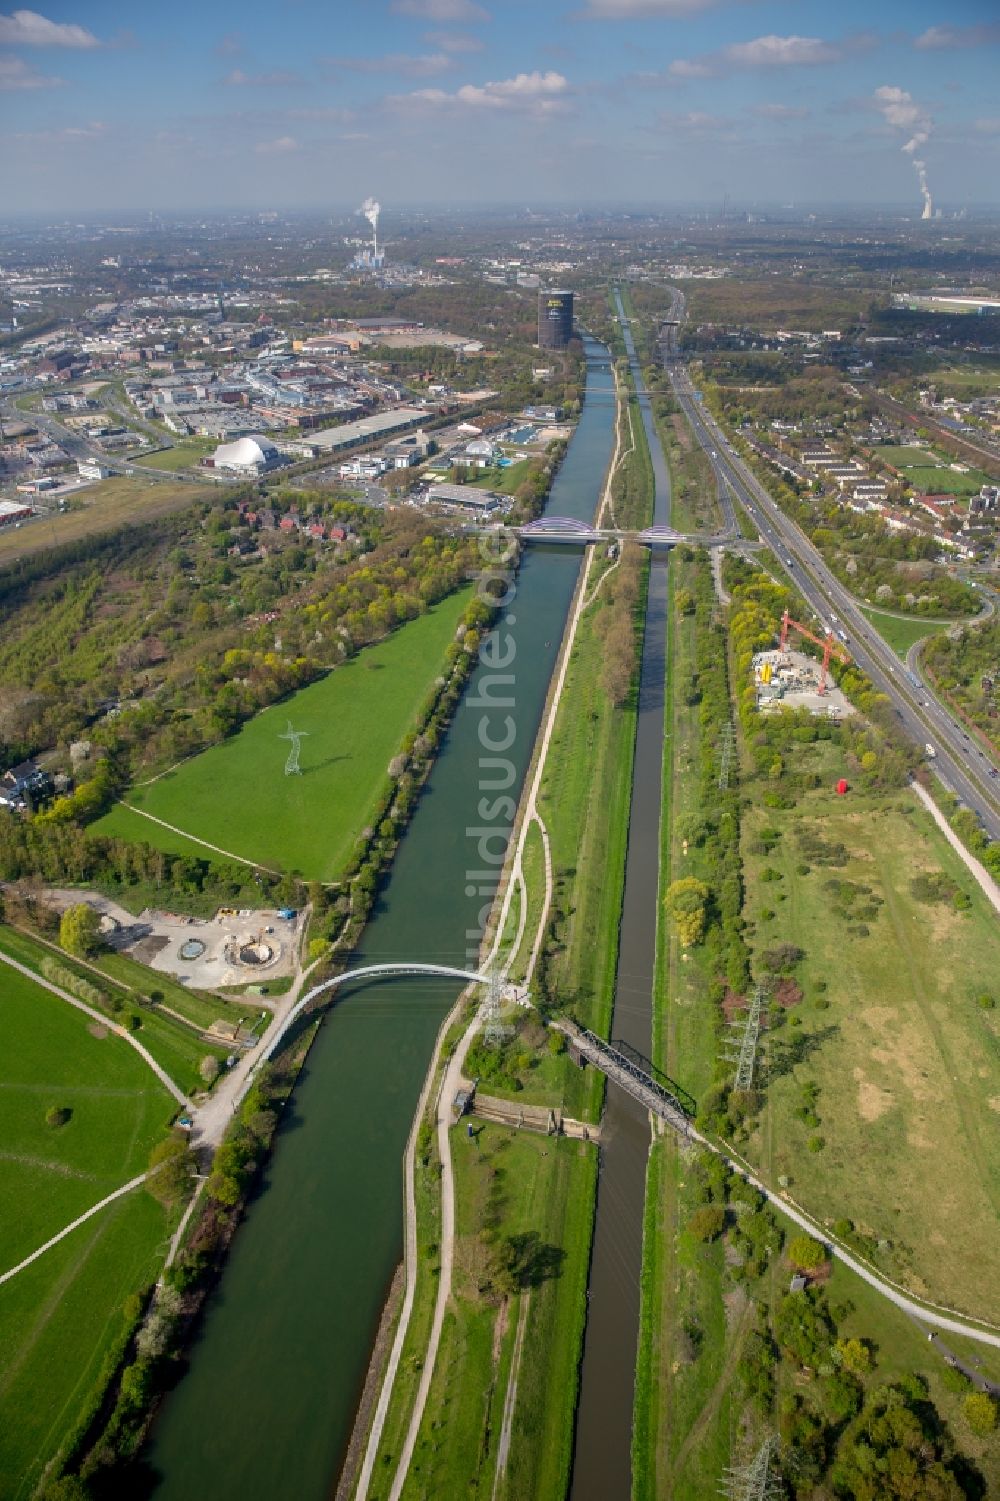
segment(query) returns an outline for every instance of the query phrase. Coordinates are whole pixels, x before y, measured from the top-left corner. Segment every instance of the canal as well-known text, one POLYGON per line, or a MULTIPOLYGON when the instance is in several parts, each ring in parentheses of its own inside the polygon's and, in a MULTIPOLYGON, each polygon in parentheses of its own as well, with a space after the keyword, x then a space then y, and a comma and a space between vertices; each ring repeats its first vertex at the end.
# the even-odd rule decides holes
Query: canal
MULTIPOLYGON (((650 1131, 648 1112, 615 1084, 609 1082, 602 1128, 597 1201, 570 1501, 624 1501, 631 1495, 631 1441, 639 1319, 644 1202, 650 1131)), ((653 551, 642 649, 636 740, 612 1033, 648 1057, 651 1052, 652 1004, 656 947, 668 596, 667 557, 653 551)), ((616 288, 617 308, 636 389, 654 475, 654 525, 670 524, 670 479, 621 300, 616 288)))
MULTIPOLYGON (((286 1111, 262 1183, 233 1244, 222 1279, 208 1303, 185 1375, 164 1403, 145 1455, 150 1492, 160 1501, 190 1501, 193 1496, 259 1501, 295 1496, 296 1501, 328 1501, 340 1470, 387 1289, 402 1254, 402 1155, 440 1023, 459 992, 455 983, 404 978, 359 989, 336 1001, 319 1032, 286 1111)), ((461 965, 483 901, 471 871, 483 868, 477 849, 480 739, 481 712, 469 707, 485 671, 481 665, 472 678, 400 848, 355 962, 413 959, 461 965)), ((576 549, 532 547, 525 552, 505 624, 517 648, 512 664, 515 740, 504 752, 517 766, 511 796, 518 797, 534 742, 582 558, 576 549)), ((596 510, 613 444, 615 401, 610 363, 604 347, 588 339, 586 393, 581 417, 550 495, 547 511, 591 521, 596 510)))

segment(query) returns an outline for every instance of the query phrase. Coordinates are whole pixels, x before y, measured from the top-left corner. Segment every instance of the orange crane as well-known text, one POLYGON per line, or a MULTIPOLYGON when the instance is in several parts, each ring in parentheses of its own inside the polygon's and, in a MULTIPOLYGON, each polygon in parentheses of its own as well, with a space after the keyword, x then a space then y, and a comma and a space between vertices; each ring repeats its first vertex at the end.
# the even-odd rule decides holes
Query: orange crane
POLYGON ((832 631, 827 629, 824 637, 820 638, 799 622, 791 618, 786 608, 781 619, 780 648, 783 653, 786 649, 789 628, 793 627, 803 636, 822 648, 823 654, 817 692, 822 695, 826 693, 827 675, 831 656, 836 656, 838 660, 845 664, 851 661, 851 657, 844 647, 837 641, 832 631))

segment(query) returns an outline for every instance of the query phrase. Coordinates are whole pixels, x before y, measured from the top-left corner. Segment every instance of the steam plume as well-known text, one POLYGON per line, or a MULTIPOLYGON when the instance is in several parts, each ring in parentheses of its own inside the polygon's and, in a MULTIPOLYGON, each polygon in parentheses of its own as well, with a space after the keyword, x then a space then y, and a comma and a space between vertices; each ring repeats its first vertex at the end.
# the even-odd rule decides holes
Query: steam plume
POLYGON ((908 137, 900 150, 911 157, 923 200, 922 219, 928 220, 934 217, 933 199, 928 185, 925 162, 916 156, 916 152, 925 145, 930 138, 933 126, 932 118, 913 98, 909 92, 896 86, 884 85, 876 89, 874 96, 877 107, 889 125, 896 129, 905 130, 908 137))
POLYGON ((367 197, 357 212, 361 214, 366 218, 372 227, 373 231, 377 233, 378 218, 380 213, 380 204, 373 197, 367 197))

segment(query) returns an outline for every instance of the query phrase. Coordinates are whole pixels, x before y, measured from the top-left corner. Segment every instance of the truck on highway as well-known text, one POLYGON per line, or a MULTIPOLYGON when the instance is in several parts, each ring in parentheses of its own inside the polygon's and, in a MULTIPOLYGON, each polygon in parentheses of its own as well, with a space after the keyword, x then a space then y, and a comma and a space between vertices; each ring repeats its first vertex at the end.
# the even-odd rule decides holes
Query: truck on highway
POLYGON ((928 742, 929 743, 925 743, 925 751, 929 759, 934 759, 936 756, 936 751, 934 745, 928 742))

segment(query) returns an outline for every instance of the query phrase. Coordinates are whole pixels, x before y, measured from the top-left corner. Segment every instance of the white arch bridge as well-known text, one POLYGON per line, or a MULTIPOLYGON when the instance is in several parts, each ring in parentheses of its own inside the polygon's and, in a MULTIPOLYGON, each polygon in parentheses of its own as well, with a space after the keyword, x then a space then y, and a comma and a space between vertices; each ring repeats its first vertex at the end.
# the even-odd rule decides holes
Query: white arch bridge
MULTIPOLYGON (((351 982, 401 977, 434 977, 487 986, 487 1004, 504 999, 529 1008, 532 1004, 527 993, 507 982, 501 972, 476 971, 458 967, 409 961, 365 965, 344 972, 313 987, 297 1001, 272 1035, 266 1039, 260 1055, 244 1081, 234 1103, 235 1110, 251 1087, 259 1070, 276 1052, 291 1028, 313 1002, 351 982)), ((557 1018, 552 1024, 566 1034, 583 1057, 683 1135, 688 1131, 688 1115, 684 1106, 632 1060, 625 1060, 617 1049, 565 1019, 557 1018)))

